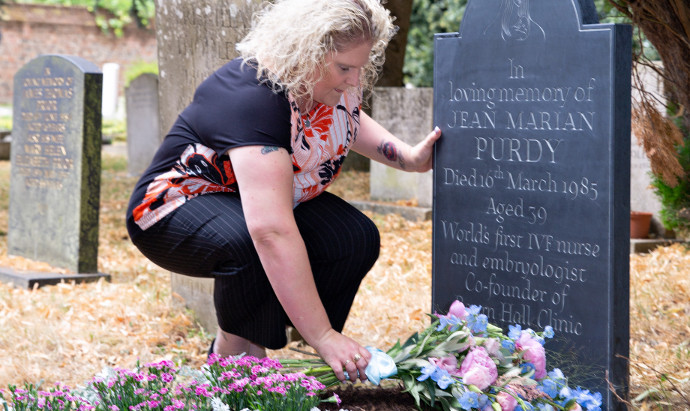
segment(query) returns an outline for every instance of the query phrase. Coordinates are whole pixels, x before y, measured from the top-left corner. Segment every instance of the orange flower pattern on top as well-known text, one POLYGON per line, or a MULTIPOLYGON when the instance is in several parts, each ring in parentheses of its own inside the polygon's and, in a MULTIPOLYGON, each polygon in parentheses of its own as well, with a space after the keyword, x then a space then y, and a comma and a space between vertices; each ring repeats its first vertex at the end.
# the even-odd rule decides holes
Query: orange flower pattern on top
POLYGON ((294 100, 290 100, 292 112, 292 157, 295 170, 294 191, 294 204, 306 201, 315 197, 326 189, 339 174, 344 160, 352 144, 357 137, 360 120, 361 96, 353 93, 345 93, 338 104, 334 107, 319 104, 311 113, 303 115, 294 100))
MULTIPOLYGON (((302 115, 294 99, 288 98, 291 109, 291 138, 292 160, 294 175, 294 190, 293 199, 294 205, 312 199, 324 191, 339 174, 343 163, 351 145, 357 138, 360 121, 361 93, 346 92, 336 107, 320 104, 310 113, 302 115)), ((197 143, 188 146, 172 169, 157 176, 149 185, 142 203, 133 210, 133 216, 136 223, 144 230, 150 227, 181 205, 198 195, 219 192, 237 192, 238 187, 228 154, 218 156, 214 150, 201 144, 197 143)))

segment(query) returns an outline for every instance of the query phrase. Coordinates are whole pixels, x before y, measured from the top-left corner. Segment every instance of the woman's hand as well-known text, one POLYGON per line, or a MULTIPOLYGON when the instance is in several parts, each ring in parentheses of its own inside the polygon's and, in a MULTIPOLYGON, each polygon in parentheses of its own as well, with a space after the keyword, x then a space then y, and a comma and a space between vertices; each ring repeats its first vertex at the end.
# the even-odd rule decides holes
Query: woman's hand
POLYGON ((360 114, 360 128, 358 136, 353 145, 353 149, 359 153, 371 159, 400 170, 424 172, 432 169, 433 159, 433 149, 435 142, 441 137, 441 130, 437 127, 431 132, 418 144, 411 146, 397 138, 365 113, 360 114))
POLYGON ((316 341, 311 342, 312 347, 316 349, 323 359, 333 370, 337 378, 341 381, 345 381, 345 376, 344 372, 346 370, 350 381, 354 382, 359 378, 363 382, 367 380, 365 370, 371 357, 371 353, 355 341, 348 337, 332 329, 331 329, 316 341))
POLYGON ((436 126, 433 131, 428 134, 421 142, 412 147, 410 151, 411 162, 414 167, 414 171, 423 172, 430 170, 433 165, 433 157, 434 145, 441 135, 441 130, 436 126))

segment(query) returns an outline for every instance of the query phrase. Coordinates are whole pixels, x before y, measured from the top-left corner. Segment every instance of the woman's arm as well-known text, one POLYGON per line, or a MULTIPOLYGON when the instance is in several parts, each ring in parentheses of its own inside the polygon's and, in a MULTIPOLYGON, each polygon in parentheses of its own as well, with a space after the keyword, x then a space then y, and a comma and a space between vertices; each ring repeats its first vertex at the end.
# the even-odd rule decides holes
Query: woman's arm
POLYGON ((415 146, 411 146, 397 138, 365 113, 362 112, 360 118, 360 127, 358 136, 352 147, 357 152, 371 159, 395 168, 406 171, 415 171, 422 172, 430 170, 432 166, 433 145, 441 135, 440 129, 436 128, 415 146))
POLYGON ((344 379, 343 368, 347 369, 353 382, 358 373, 351 359, 357 354, 366 359, 358 361, 359 373, 365 379, 364 369, 371 355, 368 351, 353 340, 339 333, 332 328, 315 286, 305 245, 295 221, 293 211, 293 168, 290 154, 283 148, 255 146, 232 148, 229 153, 238 185, 247 226, 264 269, 277 297, 293 324, 309 344, 315 348, 340 379, 344 379))

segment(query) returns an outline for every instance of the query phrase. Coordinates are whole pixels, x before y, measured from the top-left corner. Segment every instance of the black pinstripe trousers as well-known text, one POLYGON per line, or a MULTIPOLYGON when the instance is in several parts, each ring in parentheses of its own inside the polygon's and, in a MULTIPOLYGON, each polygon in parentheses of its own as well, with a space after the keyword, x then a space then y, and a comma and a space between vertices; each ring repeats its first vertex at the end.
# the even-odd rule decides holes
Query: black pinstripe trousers
MULTIPOLYGON (((134 243, 146 257, 159 266, 176 273, 193 276, 214 278, 214 301, 219 325, 222 330, 245 338, 270 349, 283 348, 287 342, 285 328, 290 322, 273 291, 261 264, 246 226, 239 195, 230 193, 216 193, 197 196, 133 239, 134 243)), ((295 207, 294 214, 300 232, 305 242, 318 292, 334 329, 341 331, 361 281, 378 257, 380 246, 379 232, 373 221, 345 201, 326 191, 316 198, 295 207)))

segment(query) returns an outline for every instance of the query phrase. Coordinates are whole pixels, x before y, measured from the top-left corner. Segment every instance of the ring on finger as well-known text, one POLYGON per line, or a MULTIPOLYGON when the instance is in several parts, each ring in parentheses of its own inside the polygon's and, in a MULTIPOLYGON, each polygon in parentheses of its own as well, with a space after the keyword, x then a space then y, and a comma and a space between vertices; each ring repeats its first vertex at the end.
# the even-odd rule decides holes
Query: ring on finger
POLYGON ((351 362, 350 360, 346 360, 343 365, 346 366, 351 362))
POLYGON ((356 362, 357 362, 362 358, 360 354, 356 354, 353 358, 353 361, 356 362))

